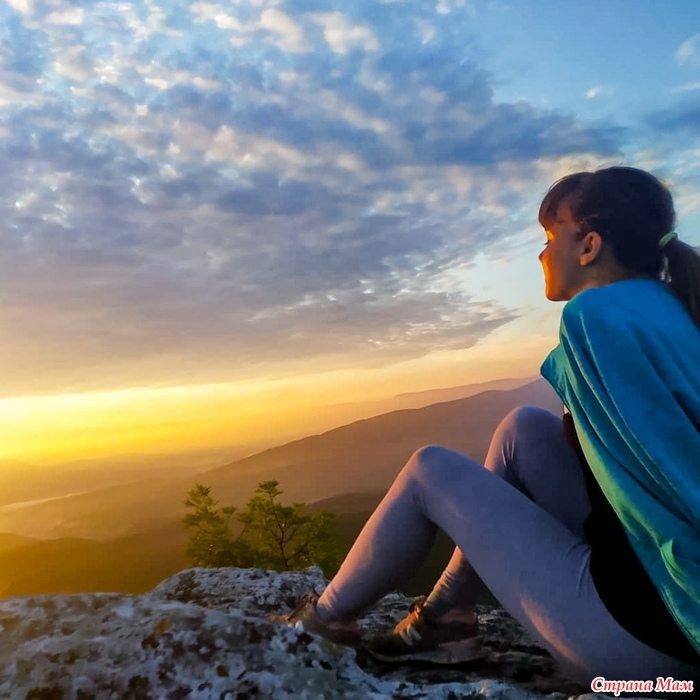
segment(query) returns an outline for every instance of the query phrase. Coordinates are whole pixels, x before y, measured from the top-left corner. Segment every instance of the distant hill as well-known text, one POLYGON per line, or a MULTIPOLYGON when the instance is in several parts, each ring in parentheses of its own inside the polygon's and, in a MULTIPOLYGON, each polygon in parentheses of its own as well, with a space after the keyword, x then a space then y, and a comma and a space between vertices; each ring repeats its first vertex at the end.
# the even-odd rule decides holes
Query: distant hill
POLYGON ((424 408, 400 410, 356 422, 346 426, 262 452, 240 461, 200 474, 201 481, 211 486, 213 492, 236 503, 241 493, 248 494, 262 476, 278 479, 288 499, 313 501, 348 492, 386 490, 412 453, 425 444, 440 444, 460 451, 480 461, 484 459, 493 433, 498 424, 510 410, 520 405, 538 405, 560 414, 562 404, 549 385, 541 379, 509 391, 488 391, 462 399, 430 405, 424 408))
POLYGON ((0 598, 50 593, 106 592, 145 593, 169 576, 192 565, 183 554, 187 535, 178 523, 171 526, 105 542, 76 538, 63 538, 25 543, 11 549, 4 549, 1 545, 4 535, 0 536, 0 598))
MULTIPOLYGON (((183 553, 189 534, 178 521, 168 526, 106 541, 71 538, 36 541, 12 535, 0 534, 0 598, 54 593, 115 592, 139 594, 151 590, 163 580, 192 565, 183 553)), ((383 492, 343 494, 311 504, 309 510, 329 510, 336 514, 336 530, 342 553, 348 551, 370 515, 383 496, 383 492)), ((426 560, 400 589, 405 595, 417 595, 428 592, 451 556, 453 545, 445 534, 439 533, 436 542, 426 560)), ((486 592, 482 602, 493 602, 486 592)), ((335 572, 326 572, 329 578, 335 572)))
POLYGON ((35 541, 34 539, 12 534, 4 533, 0 533, 0 553, 19 548, 35 541))
MULTIPOLYGON (((72 538, 35 541, 11 535, 0 534, 0 598, 56 593, 113 592, 141 594, 151 590, 163 580, 193 565, 183 554, 189 534, 177 521, 168 526, 106 541, 72 538)), ((337 514, 337 533, 342 551, 347 552, 383 493, 340 495, 312 505, 311 510, 329 510, 337 514)), ((440 536, 425 563, 402 589, 405 594, 414 595, 428 591, 451 555, 452 546, 447 537, 440 536)))
POLYGON ((385 490, 374 492, 361 492, 342 494, 328 498, 318 500, 309 504, 309 510, 313 511, 328 510, 338 515, 353 514, 373 511, 379 503, 385 492, 385 490))
POLYGON ((440 402, 452 401, 488 391, 508 391, 537 381, 540 377, 526 377, 524 378, 508 378, 473 384, 415 392, 409 392, 396 395, 393 400, 400 402, 420 402, 422 406, 401 406, 400 408, 420 407, 440 402))
POLYGON ((387 399, 358 403, 338 404, 327 407, 329 411, 337 412, 341 415, 351 416, 344 422, 348 423, 361 418, 373 417, 382 414, 404 409, 417 408, 422 408, 432 404, 452 401, 492 390, 508 391, 535 381, 537 377, 509 378, 453 387, 433 389, 423 391, 402 393, 387 399))
POLYGON ((185 477, 181 475, 150 477, 136 484, 126 484, 50 502, 39 503, 23 508, 0 508, 0 531, 39 537, 68 537, 110 539, 170 526, 183 518, 185 495, 196 481, 211 486, 213 496, 223 504, 243 505, 251 496, 259 480, 278 479, 284 492, 283 500, 311 502, 357 491, 384 492, 415 449, 427 444, 441 444, 461 451, 481 462, 484 458, 494 429, 507 412, 518 405, 538 405, 560 413, 561 405, 550 386, 541 379, 508 391, 487 391, 467 398, 435 404, 419 409, 405 409, 363 420, 317 435, 294 441, 218 468, 185 477))

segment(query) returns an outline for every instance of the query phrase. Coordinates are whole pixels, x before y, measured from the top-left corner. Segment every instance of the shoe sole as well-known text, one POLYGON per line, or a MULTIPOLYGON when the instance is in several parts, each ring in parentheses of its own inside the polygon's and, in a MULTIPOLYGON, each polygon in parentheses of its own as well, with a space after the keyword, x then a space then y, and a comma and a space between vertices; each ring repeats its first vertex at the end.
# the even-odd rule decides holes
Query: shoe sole
POLYGON ((406 661, 422 661, 442 665, 454 665, 476 661, 484 659, 487 655, 482 646, 482 638, 476 637, 469 639, 443 643, 438 649, 429 651, 411 651, 398 655, 387 655, 367 647, 368 653, 377 660, 389 663, 400 663, 406 661))

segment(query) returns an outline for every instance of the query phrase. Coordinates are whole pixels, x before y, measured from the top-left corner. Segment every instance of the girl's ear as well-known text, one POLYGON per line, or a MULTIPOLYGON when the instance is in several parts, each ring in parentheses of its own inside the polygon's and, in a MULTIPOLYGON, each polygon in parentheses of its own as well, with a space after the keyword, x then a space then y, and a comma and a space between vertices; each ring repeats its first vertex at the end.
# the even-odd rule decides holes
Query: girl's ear
POLYGON ((583 266, 592 264, 599 256, 601 251, 603 240, 599 233, 596 231, 591 231, 586 233, 580 244, 581 246, 580 264, 583 266))

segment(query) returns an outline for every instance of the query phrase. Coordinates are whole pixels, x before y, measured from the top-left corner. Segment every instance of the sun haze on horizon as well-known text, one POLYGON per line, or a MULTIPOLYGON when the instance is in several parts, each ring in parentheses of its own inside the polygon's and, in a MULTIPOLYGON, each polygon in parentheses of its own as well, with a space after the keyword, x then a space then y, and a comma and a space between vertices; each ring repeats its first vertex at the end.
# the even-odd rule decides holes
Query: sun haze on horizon
POLYGON ((676 199, 679 235, 692 244, 700 244, 700 32, 700 3, 684 0, 665 6, 643 0, 633 7, 599 0, 570 7, 550 1, 506 4, 487 0, 358 0, 354 3, 271 0, 78 3, 71 0, 9 0, 0 7, 5 36, 0 57, 0 147, 3 156, 0 264, 0 360, 5 370, 0 393, 0 459, 51 462, 112 454, 268 444, 334 427, 372 410, 363 404, 408 392, 534 375, 555 343, 561 306, 545 301, 538 256, 544 237, 535 219, 540 200, 552 181, 575 170, 622 163, 650 169, 667 181, 676 199))

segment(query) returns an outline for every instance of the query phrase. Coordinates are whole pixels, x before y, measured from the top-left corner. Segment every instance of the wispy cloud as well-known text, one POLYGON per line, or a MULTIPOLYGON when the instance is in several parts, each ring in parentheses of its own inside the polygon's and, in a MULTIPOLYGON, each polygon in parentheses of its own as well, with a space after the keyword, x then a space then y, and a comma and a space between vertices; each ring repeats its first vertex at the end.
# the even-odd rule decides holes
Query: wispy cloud
POLYGON ((685 40, 676 51, 676 59, 679 64, 683 64, 689 62, 696 62, 700 57, 700 33, 697 33, 685 40))
POLYGON ((690 92, 700 90, 700 81, 697 82, 689 83, 680 86, 675 90, 683 92, 690 92))
POLYGON ((586 91, 585 96, 587 100, 593 100, 601 97, 610 96, 614 94, 614 90, 610 87, 601 85, 597 85, 590 88, 586 91))

